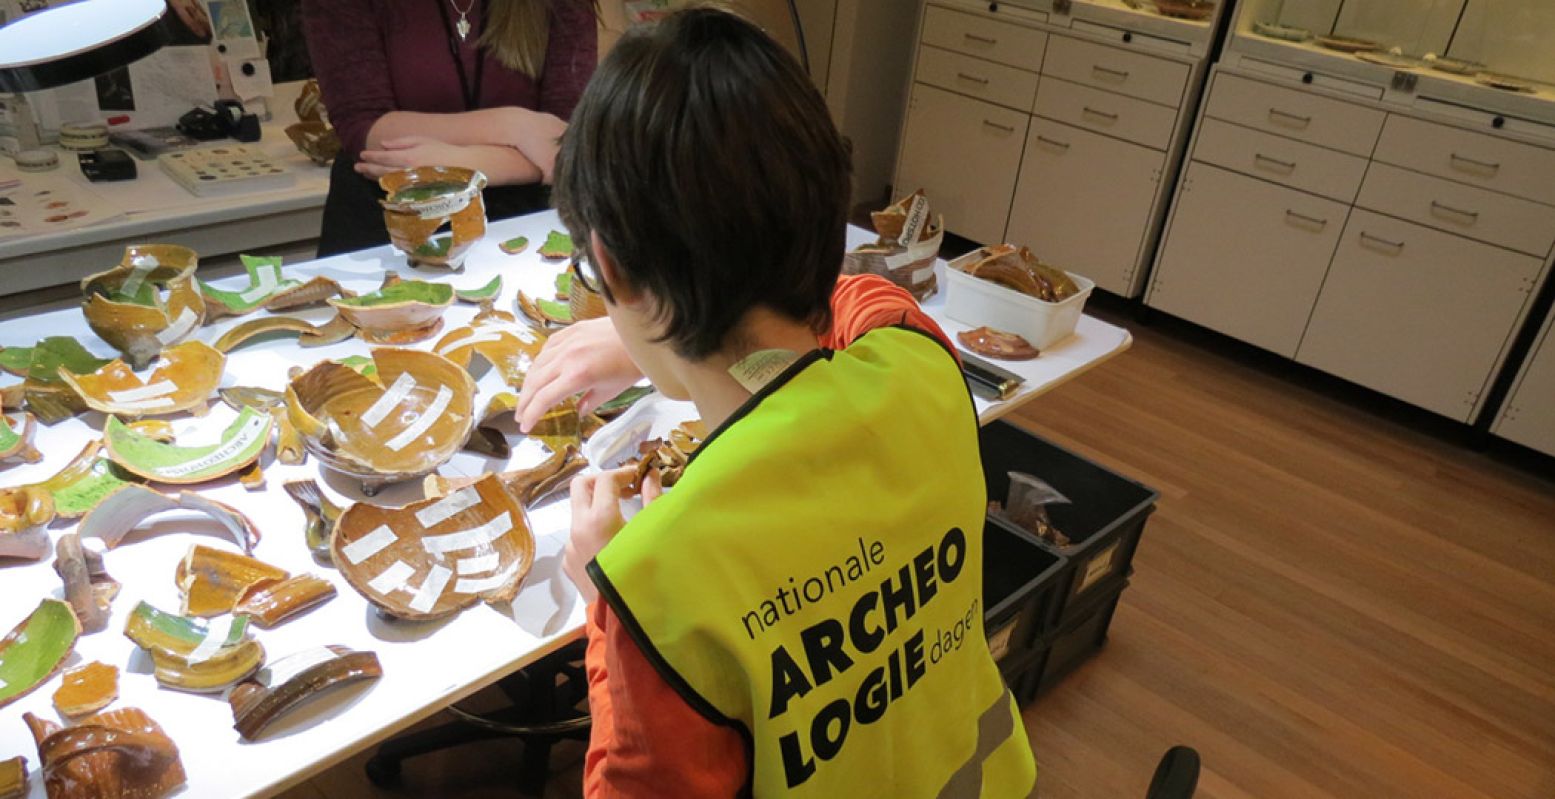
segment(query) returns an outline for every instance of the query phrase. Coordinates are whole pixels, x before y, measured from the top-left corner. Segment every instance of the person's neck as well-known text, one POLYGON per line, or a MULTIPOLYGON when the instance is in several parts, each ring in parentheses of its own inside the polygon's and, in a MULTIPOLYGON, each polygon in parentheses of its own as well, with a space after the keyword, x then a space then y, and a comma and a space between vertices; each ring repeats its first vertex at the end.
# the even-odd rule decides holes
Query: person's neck
POLYGON ((732 343, 723 350, 697 362, 681 361, 679 379, 699 411, 703 422, 709 430, 718 428, 761 387, 736 378, 731 369, 752 354, 770 350, 789 351, 797 358, 816 348, 819 344, 815 332, 806 325, 786 318, 765 309, 751 310, 728 339, 732 343))

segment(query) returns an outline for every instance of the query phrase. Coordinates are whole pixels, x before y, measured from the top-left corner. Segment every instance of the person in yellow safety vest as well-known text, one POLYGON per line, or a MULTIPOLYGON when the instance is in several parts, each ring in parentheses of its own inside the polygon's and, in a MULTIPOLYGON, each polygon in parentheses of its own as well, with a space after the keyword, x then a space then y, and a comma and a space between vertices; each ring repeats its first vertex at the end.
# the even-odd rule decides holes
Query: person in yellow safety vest
MULTIPOLYGON (((607 669, 645 661, 695 715, 739 742, 666 761, 632 764, 621 728, 650 739, 696 735, 696 727, 630 717, 637 698, 617 692, 591 698, 597 728, 585 766, 586 795, 668 795, 1012 797, 1030 793, 1035 762, 1016 707, 988 651, 982 624, 982 537, 985 497, 974 408, 953 353, 933 324, 873 327, 837 350, 817 346, 835 337, 832 303, 845 244, 850 182, 849 156, 820 96, 795 60, 755 26, 727 12, 704 8, 680 12, 623 38, 601 65, 577 107, 558 159, 554 197, 563 221, 587 255, 574 274, 603 295, 615 337, 603 337, 669 397, 694 401, 711 432, 670 491, 644 490, 648 505, 627 524, 621 519, 621 472, 579 477, 572 485, 573 526, 563 565, 577 587, 625 635, 589 638, 590 691, 616 678, 607 669)), ((550 374, 520 400, 520 417, 533 417, 541 395, 567 383, 550 374)))

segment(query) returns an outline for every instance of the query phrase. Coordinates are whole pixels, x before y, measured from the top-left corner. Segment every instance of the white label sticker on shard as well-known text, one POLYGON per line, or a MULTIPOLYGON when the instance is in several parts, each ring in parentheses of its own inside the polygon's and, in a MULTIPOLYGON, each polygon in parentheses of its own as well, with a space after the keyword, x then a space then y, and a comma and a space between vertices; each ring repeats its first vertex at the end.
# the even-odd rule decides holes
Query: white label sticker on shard
POLYGON ((466 487, 416 512, 415 516, 421 526, 428 529, 432 528, 453 516, 479 503, 480 495, 474 487, 466 487))
POLYGON ((131 265, 132 269, 131 273, 121 285, 120 289, 123 294, 132 296, 136 294, 148 275, 160 265, 158 259, 150 255, 142 255, 133 257, 131 265))
POLYGON ((342 547, 342 552, 350 563, 354 565, 359 564, 391 545, 398 540, 393 530, 386 525, 381 525, 368 534, 347 544, 342 547))
POLYGON ((276 289, 280 282, 279 267, 272 263, 265 263, 258 266, 256 270, 257 285, 239 294, 239 298, 246 303, 253 303, 265 298, 276 289))
POLYGON ((207 660, 225 646, 231 632, 236 616, 226 615, 211 620, 207 626, 206 633, 201 641, 186 658, 192 664, 199 663, 207 660))
POLYGON ((498 574, 483 578, 462 578, 457 581, 454 591, 458 593, 474 594, 496 589, 504 586, 512 579, 519 565, 515 565, 498 574))
POLYGON ((163 380, 136 388, 108 392, 109 397, 116 403, 130 403, 142 400, 164 397, 177 391, 177 386, 171 380, 163 380))
POLYGON ((415 379, 408 373, 401 373, 388 390, 363 413, 361 417, 362 423, 369 427, 375 427, 387 417, 388 413, 400 404, 417 386, 415 379))
POLYGON ((398 590, 405 589, 408 581, 415 573, 414 567, 402 561, 397 561, 369 582, 369 587, 379 594, 388 594, 398 590))
POLYGON ((462 576, 484 574, 497 568, 500 564, 500 556, 496 551, 483 555, 459 559, 456 564, 457 573, 462 576))
POLYGON ((422 544, 429 553, 437 554, 473 548, 487 544, 501 537, 512 529, 510 513, 505 511, 483 525, 455 533, 422 537, 422 544))
POLYGON ((440 565, 433 565, 414 597, 408 605, 410 609, 419 613, 429 612, 435 605, 453 575, 450 569, 440 565))
POLYGON ((190 307, 184 307, 179 315, 172 324, 156 335, 157 341, 165 347, 181 340, 192 330, 199 320, 198 316, 190 307))
POLYGON ((312 667, 341 657, 327 647, 317 647, 289 655, 277 661, 260 672, 255 679, 266 687, 271 688, 285 684, 312 667))
POLYGON ((452 390, 446 385, 440 387, 431 405, 403 430, 388 441, 386 445, 391 451, 398 452, 421 436, 434 424, 447 408, 453 396, 452 390))
POLYGON ((195 474, 223 463, 239 454, 255 443, 263 432, 267 434, 270 417, 266 415, 256 415, 250 418, 231 440, 210 454, 194 460, 155 469, 155 476, 165 478, 178 478, 195 474))

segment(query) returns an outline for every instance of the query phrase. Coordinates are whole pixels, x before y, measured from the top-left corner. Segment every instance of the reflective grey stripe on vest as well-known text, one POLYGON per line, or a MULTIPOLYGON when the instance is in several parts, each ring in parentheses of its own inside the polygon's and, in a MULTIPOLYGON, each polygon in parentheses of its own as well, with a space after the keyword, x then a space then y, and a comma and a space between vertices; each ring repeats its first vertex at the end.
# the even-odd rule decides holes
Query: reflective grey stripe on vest
POLYGON ((939 799, 960 799, 964 797, 979 797, 981 792, 983 762, 1013 734, 1015 715, 1011 710, 1011 696, 1007 684, 998 699, 982 713, 978 720, 977 746, 971 756, 948 780, 939 793, 939 799))

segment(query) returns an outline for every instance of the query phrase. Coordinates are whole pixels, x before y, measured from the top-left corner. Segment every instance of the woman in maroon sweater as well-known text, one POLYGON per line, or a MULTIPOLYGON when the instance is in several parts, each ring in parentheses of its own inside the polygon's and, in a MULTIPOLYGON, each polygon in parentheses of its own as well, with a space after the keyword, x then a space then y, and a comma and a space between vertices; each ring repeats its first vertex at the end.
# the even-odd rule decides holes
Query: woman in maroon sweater
POLYGON ((375 178, 398 168, 425 165, 464 166, 481 170, 491 183, 485 194, 488 216, 500 218, 548 208, 548 183, 560 135, 597 62, 596 0, 303 0, 303 20, 309 51, 330 119, 342 139, 342 150, 333 167, 319 245, 320 257, 387 243, 375 178))

